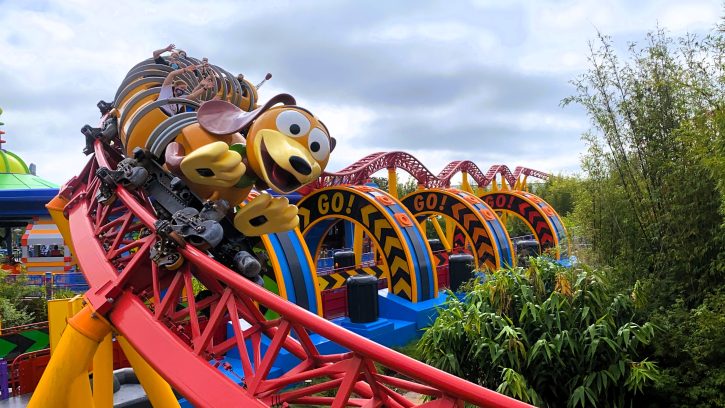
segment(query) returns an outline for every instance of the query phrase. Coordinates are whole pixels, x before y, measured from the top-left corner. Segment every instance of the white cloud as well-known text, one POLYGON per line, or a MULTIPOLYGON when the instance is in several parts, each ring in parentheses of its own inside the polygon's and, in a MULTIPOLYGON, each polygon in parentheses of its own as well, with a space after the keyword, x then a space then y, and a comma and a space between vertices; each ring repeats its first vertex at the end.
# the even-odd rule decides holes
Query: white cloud
POLYGON ((110 100, 128 69, 171 41, 194 55, 205 55, 231 72, 242 72, 256 81, 269 69, 276 75, 261 91, 262 100, 280 92, 290 92, 327 124, 338 143, 328 169, 338 170, 385 145, 394 132, 408 129, 466 131, 513 129, 520 131, 515 141, 495 133, 478 138, 486 149, 470 149, 447 138, 423 139, 410 152, 436 174, 452 160, 474 160, 483 170, 492 164, 523 165, 548 171, 575 170, 583 147, 577 136, 589 125, 582 111, 558 109, 562 84, 586 68, 587 41, 595 38, 597 29, 622 41, 641 39, 658 24, 678 35, 687 30, 706 32, 721 19, 721 1, 599 1, 515 2, 473 1, 473 6, 461 3, 429 4, 365 3, 326 1, 312 4, 288 1, 253 2, 221 1, 202 3, 179 0, 104 2, 85 0, 51 0, 44 2, 3 2, 0 18, 0 104, 5 110, 6 147, 38 165, 39 175, 60 184, 79 171, 85 161, 81 151, 84 141, 78 129, 99 119, 95 104, 100 99, 110 100), (294 66, 286 56, 309 57, 304 62, 315 66, 294 66), (348 101, 347 95, 369 91, 366 97, 348 101), (523 85, 508 92, 506 86, 518 79, 523 85), (541 141, 539 129, 546 129, 552 140, 541 141), (470 103, 485 112, 471 116, 470 103), (502 91, 494 91, 496 82, 507 82, 502 91), (420 95, 415 106, 406 103, 420 95), (535 99, 537 107, 526 105, 535 99), (318 75, 314 80, 304 75, 318 75))
POLYGON ((543 129, 577 133, 583 132, 588 127, 588 122, 585 118, 566 116, 560 114, 555 114, 540 112, 519 112, 512 114, 505 114, 497 115, 492 121, 502 123, 516 123, 520 129, 527 131, 533 131, 543 129))
POLYGON ((718 19, 722 14, 722 3, 717 1, 701 3, 678 2, 663 10, 658 19, 662 26, 675 31, 694 30, 698 31, 711 29, 713 21, 718 19))
POLYGON ((367 127, 377 116, 375 112, 370 109, 363 107, 317 104, 315 107, 315 115, 319 117, 329 129, 332 136, 338 139, 338 143, 345 143, 353 139, 362 139, 375 137, 366 132, 367 127))
POLYGON ((683 2, 677 0, 632 2, 625 0, 599 1, 593 0, 578 1, 571 0, 556 2, 539 2, 528 4, 527 10, 529 34, 528 40, 517 53, 518 67, 525 72, 579 72, 587 67, 587 41, 595 39, 598 31, 604 34, 630 41, 641 40, 645 32, 655 29, 657 25, 668 30, 675 35, 681 35, 688 31, 702 33, 708 32, 717 23, 722 12, 722 3, 717 0, 708 0, 683 2))
POLYGON ((414 42, 435 43, 459 41, 475 38, 479 41, 492 45, 496 42, 493 35, 489 33, 483 27, 473 27, 465 23, 454 21, 442 21, 431 20, 422 22, 403 22, 392 24, 384 24, 379 26, 371 32, 367 31, 358 34, 358 36, 363 36, 366 40, 379 41, 414 42))

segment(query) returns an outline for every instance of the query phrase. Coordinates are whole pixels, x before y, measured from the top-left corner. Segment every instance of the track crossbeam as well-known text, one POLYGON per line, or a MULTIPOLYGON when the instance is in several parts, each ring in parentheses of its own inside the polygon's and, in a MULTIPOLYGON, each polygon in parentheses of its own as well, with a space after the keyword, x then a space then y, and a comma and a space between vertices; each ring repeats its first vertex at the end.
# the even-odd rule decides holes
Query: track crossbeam
POLYGON ((95 155, 81 177, 75 178, 67 191, 71 196, 66 209, 79 262, 91 287, 87 296, 92 306, 107 317, 114 326, 169 383, 195 405, 209 407, 244 406, 268 406, 282 403, 323 405, 327 406, 458 407, 465 401, 479 406, 502 407, 523 407, 527 405, 423 364, 348 331, 274 295, 209 257, 207 253, 189 245, 177 247, 184 264, 171 269, 160 267, 149 258, 150 249, 162 238, 156 231, 154 210, 142 189, 131 191, 119 185, 102 202, 96 199, 104 185, 93 176, 98 167, 114 168, 119 159, 111 148, 98 139, 95 143, 95 155), (350 351, 342 354, 321 354, 311 339, 312 332, 324 337, 350 351), (295 368, 275 378, 269 377, 275 362, 284 352, 300 360, 295 368), (211 294, 199 300, 192 297, 193 277, 211 294), (238 353, 243 368, 237 373, 225 359, 229 352, 238 353), (411 392, 426 395, 432 399, 422 404, 411 401, 405 395, 411 392), (276 312, 280 318, 267 320, 256 305, 262 305, 276 312), (378 365, 398 374, 388 376, 378 372, 378 365), (231 320, 231 337, 225 338, 231 320), (220 368, 233 372, 226 376, 220 368))

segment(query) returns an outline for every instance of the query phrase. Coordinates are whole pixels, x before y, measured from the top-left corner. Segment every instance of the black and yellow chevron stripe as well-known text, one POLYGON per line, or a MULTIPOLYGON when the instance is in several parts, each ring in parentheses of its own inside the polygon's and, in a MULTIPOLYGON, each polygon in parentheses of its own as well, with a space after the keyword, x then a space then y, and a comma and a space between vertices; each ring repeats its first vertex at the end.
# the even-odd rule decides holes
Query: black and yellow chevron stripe
POLYGON ((368 267, 353 269, 318 276, 319 288, 321 291, 335 289, 339 288, 345 285, 345 283, 349 277, 361 274, 366 274, 375 276, 380 279, 384 278, 385 270, 376 266, 368 267))
POLYGON ((431 215, 444 215, 456 223, 456 235, 462 238, 457 244, 463 247, 466 243, 464 238, 468 238, 474 247, 476 264, 479 268, 484 266, 495 271, 501 265, 496 248, 496 244, 491 237, 481 213, 474 208, 472 204, 459 194, 464 192, 456 190, 427 189, 414 192, 403 198, 402 202, 413 214, 419 222, 431 215))
MULTIPOLYGON (((412 270, 411 253, 401 232, 401 228, 395 219, 389 215, 381 208, 382 204, 371 195, 367 194, 367 189, 361 188, 339 186, 322 189, 306 197, 298 203, 300 222, 300 228, 304 234, 318 221, 331 218, 341 218, 355 223, 363 227, 371 238, 383 252, 386 269, 379 276, 389 277, 389 287, 392 292, 401 297, 414 302, 418 302, 417 285, 415 271, 412 270)), ((428 288, 423 288, 423 293, 428 293, 428 288)))
POLYGON ((543 212, 541 208, 529 199, 520 195, 518 191, 500 191, 485 194, 481 198, 492 208, 497 211, 503 211, 517 215, 521 219, 531 227, 539 243, 543 249, 554 247, 558 244, 556 234, 553 233, 552 228, 547 217, 543 212))

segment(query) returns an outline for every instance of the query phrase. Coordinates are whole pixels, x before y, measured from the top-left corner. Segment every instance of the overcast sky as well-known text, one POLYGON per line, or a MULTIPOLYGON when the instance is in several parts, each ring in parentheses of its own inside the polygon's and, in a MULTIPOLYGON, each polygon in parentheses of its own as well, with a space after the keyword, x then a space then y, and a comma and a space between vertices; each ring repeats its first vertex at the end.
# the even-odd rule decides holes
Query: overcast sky
POLYGON ((373 152, 403 150, 417 157, 435 174, 452 160, 472 160, 485 171, 492 164, 521 165, 549 172, 576 173, 584 146, 579 137, 590 125, 584 111, 578 107, 560 108, 561 99, 574 93, 569 81, 587 69, 587 42, 596 38, 596 31, 611 35, 621 50, 630 41, 639 41, 659 24, 673 35, 709 32, 724 14, 720 0, 626 1, 331 1, 231 1, 209 2, 185 1, 0 1, 0 105, 4 110, 6 148, 38 166, 38 175, 60 184, 76 174, 87 160, 81 152, 85 141, 79 130, 85 124, 98 124, 97 100, 111 100, 127 70, 171 42, 196 57, 204 57, 231 72, 241 72, 256 84, 267 71, 275 76, 259 92, 263 101, 280 92, 289 93, 326 123, 338 143, 327 170, 336 171, 373 152))

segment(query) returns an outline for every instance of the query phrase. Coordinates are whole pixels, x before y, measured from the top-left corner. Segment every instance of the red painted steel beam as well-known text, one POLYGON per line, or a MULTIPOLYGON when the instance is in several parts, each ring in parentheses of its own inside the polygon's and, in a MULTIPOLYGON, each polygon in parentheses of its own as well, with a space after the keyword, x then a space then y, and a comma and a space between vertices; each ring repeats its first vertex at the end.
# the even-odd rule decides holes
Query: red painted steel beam
MULTIPOLYGON (((275 400, 271 393, 283 391, 282 385, 321 374, 331 377, 327 384, 339 385, 338 396, 330 399, 314 396, 315 387, 294 394, 282 393, 276 397, 289 396, 288 402, 316 401, 338 406, 386 400, 393 406, 413 406, 401 395, 386 387, 387 383, 429 393, 442 399, 430 406, 446 406, 452 401, 464 400, 481 406, 502 407, 524 407, 528 405, 466 381, 421 363, 348 331, 276 296, 213 260, 205 253, 188 244, 177 249, 184 259, 184 266, 174 271, 158 269, 149 259, 150 248, 157 239, 153 226, 155 219, 143 194, 130 192, 121 187, 116 188, 116 205, 101 205, 94 198, 100 183, 95 177, 96 165, 91 165, 63 191, 72 196, 66 209, 78 259, 91 287, 86 296, 93 307, 105 315, 151 365, 191 402, 198 406, 225 407, 232 401, 239 406, 265 406, 275 400), (240 348, 238 337, 250 339, 255 373, 246 363, 243 371, 248 390, 232 381, 207 360, 233 346, 246 353, 246 346, 240 348), (194 320, 204 302, 189 302, 185 310, 179 311, 171 300, 179 296, 182 289, 191 290, 191 273, 216 294, 216 303, 203 333, 194 320), (282 347, 304 362, 277 380, 267 380, 267 372, 282 347), (235 330, 235 338, 218 344, 211 344, 209 333, 237 317, 243 317, 252 327, 243 331, 235 330), (351 351, 345 354, 321 355, 309 339, 308 331, 322 336, 351 351), (375 361, 419 383, 391 379, 376 373, 375 361), (191 335, 185 339, 174 331, 176 321, 183 320, 185 313, 191 316, 191 335), (278 313, 282 318, 268 322, 251 302, 261 304, 278 313), (263 355, 260 346, 261 333, 273 340, 263 355), (145 227, 149 233, 132 239, 127 237, 145 227), (155 309, 149 311, 148 296, 156 297, 155 309), (161 284, 167 292, 167 296, 159 300, 161 284), (135 253, 125 253, 122 248, 138 248, 135 253), (299 342, 287 333, 293 329, 299 342), (347 398, 351 392, 358 395, 354 398, 347 398)), ((416 168, 411 155, 379 155, 372 158, 369 165, 379 165, 386 160, 407 162, 410 168, 416 168)), ((112 167, 100 142, 95 142, 99 166, 112 167)))
POLYGON ((301 190, 303 195, 320 188, 337 185, 358 185, 363 184, 376 172, 383 169, 394 168, 404 170, 417 180, 419 184, 423 185, 428 188, 450 188, 450 179, 459 172, 465 172, 469 174, 479 187, 484 187, 489 185, 497 174, 501 175, 508 183, 513 188, 520 174, 543 179, 548 179, 548 173, 518 166, 513 174, 506 165, 494 165, 485 173, 471 161, 455 161, 450 163, 436 176, 415 157, 405 152, 397 151, 393 152, 379 152, 368 155, 338 172, 326 172, 312 185, 301 190))
POLYGON ((210 261, 207 255, 190 246, 186 248, 184 256, 197 261, 204 261, 203 266, 235 290, 268 307, 293 322, 303 324, 305 328, 365 357, 389 367, 402 374, 442 390, 447 394, 457 396, 465 400, 482 406, 499 407, 528 407, 529 405, 466 381, 462 379, 429 366, 346 330, 303 309, 278 297, 271 292, 262 289, 216 262, 210 261))

